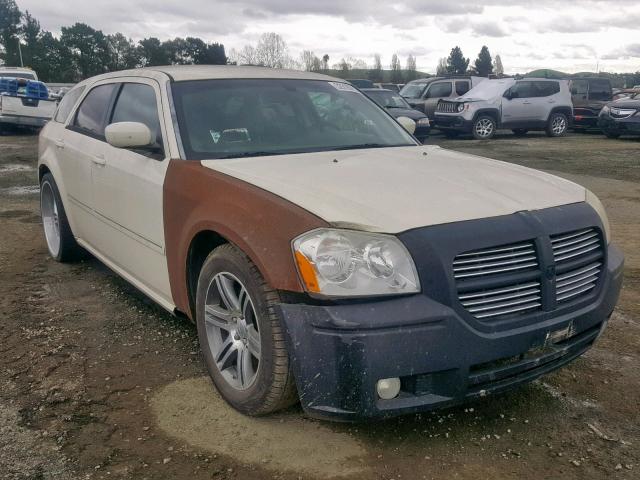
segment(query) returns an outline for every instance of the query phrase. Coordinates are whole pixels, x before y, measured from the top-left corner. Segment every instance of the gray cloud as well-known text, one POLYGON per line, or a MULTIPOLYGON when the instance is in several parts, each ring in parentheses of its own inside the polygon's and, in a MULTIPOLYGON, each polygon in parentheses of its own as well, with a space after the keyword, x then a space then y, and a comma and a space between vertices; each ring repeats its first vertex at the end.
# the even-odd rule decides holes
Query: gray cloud
POLYGON ((508 35, 507 31, 497 22, 491 21, 481 21, 479 22, 474 22, 471 28, 472 32, 477 36, 498 37, 504 37, 508 35))

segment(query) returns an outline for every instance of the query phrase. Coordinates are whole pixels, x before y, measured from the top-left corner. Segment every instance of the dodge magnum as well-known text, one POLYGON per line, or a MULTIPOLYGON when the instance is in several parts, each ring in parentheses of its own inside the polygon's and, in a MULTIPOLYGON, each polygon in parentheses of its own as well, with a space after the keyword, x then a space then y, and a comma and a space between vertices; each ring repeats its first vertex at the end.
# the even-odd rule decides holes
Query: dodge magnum
POLYGON ((318 74, 251 67, 219 66, 170 66, 109 73, 83 81, 66 94, 53 118, 39 134, 39 167, 42 217, 47 248, 54 259, 66 263, 86 249, 168 311, 195 321, 206 369, 223 398, 239 411, 252 415, 268 414, 299 401, 307 412, 318 417, 348 420, 388 416, 434 408, 500 392, 558 368, 584 353, 602 332, 614 308, 621 287, 623 256, 610 242, 609 222, 599 199, 583 187, 548 174, 507 163, 419 144, 394 118, 349 83, 318 74))

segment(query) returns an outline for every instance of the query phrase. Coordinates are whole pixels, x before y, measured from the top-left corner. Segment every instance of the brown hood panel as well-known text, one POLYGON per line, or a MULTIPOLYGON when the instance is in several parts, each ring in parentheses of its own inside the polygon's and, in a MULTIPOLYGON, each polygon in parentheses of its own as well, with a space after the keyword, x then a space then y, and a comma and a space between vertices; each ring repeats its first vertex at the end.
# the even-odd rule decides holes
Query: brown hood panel
POLYGON ((291 250, 291 240, 302 233, 316 228, 328 226, 326 222, 292 203, 278 196, 240 180, 204 167, 198 161, 171 160, 167 172, 164 185, 164 222, 167 262, 173 299, 178 309, 190 316, 187 273, 187 257, 192 239, 200 232, 209 230, 215 232, 237 246, 249 256, 272 288, 283 290, 302 292, 291 250))

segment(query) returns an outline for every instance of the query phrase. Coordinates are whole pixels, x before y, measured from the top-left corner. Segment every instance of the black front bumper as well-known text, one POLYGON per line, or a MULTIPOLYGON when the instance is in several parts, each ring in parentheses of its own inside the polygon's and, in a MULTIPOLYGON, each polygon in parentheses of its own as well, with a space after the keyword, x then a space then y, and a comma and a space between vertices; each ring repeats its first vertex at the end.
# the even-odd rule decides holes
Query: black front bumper
POLYGON ((449 115, 439 114, 437 111, 434 116, 433 127, 443 130, 453 130, 465 133, 471 133, 473 126, 473 121, 467 120, 461 116, 455 115, 449 115))
POLYGON ((329 305, 281 304, 278 309, 284 323, 302 407, 313 416, 345 420, 392 416, 456 404, 472 398, 493 394, 534 379, 571 361, 589 348, 602 330, 617 301, 622 281, 623 258, 620 251, 610 245, 606 252, 606 267, 593 294, 553 310, 521 315, 495 323, 482 323, 470 316, 458 302, 450 269, 451 261, 456 254, 479 246, 505 243, 505 231, 514 241, 549 234, 554 230, 600 224, 595 212, 584 203, 558 208, 413 230, 399 235, 416 261, 423 290, 421 294, 397 298, 329 305), (399 377, 402 385, 400 395, 392 400, 382 400, 375 394, 378 379, 399 377), (563 333, 561 341, 551 341, 559 331, 563 333))
POLYGON ((640 116, 635 115, 625 118, 617 119, 607 115, 601 115, 598 120, 598 126, 604 131, 622 135, 627 134, 640 135, 640 116))

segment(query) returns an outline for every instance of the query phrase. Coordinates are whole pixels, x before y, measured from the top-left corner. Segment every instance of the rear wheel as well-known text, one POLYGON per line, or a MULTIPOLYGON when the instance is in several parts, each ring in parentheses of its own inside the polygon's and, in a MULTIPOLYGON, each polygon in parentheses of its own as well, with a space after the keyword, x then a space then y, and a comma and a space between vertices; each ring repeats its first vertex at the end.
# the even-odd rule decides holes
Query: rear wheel
POLYGON ((40 199, 41 215, 47 246, 52 257, 59 262, 67 262, 78 258, 82 254, 82 249, 77 243, 74 237, 68 222, 57 185, 53 177, 50 173, 46 173, 42 178, 40 185, 40 199))
POLYGON ((515 135, 521 137, 521 136, 525 136, 528 132, 528 130, 527 129, 517 128, 519 129, 514 129, 512 130, 514 134, 515 135))
POLYGON ((566 115, 559 113, 554 113, 549 117, 546 130, 547 136, 552 137, 559 137, 565 135, 568 127, 568 121, 566 115))
POLYGON ((497 128, 495 120, 491 117, 486 115, 480 115, 475 121, 473 125, 472 134, 475 139, 484 140, 489 139, 493 137, 497 128))
POLYGON ((207 368, 214 384, 224 399, 234 408, 247 415, 264 415, 287 407, 298 401, 281 323, 273 308, 280 300, 277 292, 269 288, 253 263, 237 247, 227 244, 215 249, 206 259, 199 276, 196 300, 196 320, 199 340, 207 368))

